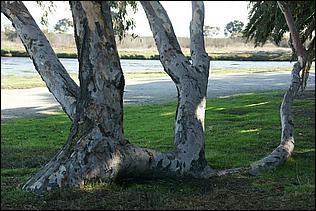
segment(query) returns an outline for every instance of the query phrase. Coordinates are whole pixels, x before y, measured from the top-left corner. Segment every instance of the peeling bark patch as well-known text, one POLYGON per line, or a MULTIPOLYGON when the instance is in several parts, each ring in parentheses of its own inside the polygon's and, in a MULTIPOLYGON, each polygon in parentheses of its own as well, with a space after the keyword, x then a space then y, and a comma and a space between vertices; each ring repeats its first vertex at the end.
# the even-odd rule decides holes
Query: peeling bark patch
POLYGON ((61 187, 62 180, 63 180, 65 176, 66 170, 65 166, 61 165, 58 170, 58 171, 53 174, 52 175, 48 177, 48 187, 53 188, 54 188, 55 185, 58 185, 58 187, 61 187))

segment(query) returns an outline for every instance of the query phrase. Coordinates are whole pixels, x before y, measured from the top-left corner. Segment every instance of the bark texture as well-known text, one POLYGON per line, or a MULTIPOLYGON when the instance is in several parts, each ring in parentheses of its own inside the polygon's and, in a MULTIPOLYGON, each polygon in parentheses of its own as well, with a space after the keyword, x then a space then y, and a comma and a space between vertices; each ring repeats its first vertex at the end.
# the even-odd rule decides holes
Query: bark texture
POLYGON ((300 87, 300 78, 299 74, 301 70, 300 62, 296 62, 293 67, 291 77, 292 77, 290 86, 288 90, 285 94, 280 108, 281 126, 282 126, 281 137, 281 143, 271 154, 260 160, 251 165, 250 173, 256 175, 266 170, 274 168, 284 163, 291 155, 294 149, 294 131, 293 116, 291 110, 292 105, 295 97, 300 87))
POLYGON ((115 43, 109 7, 106 2, 79 2, 75 1, 70 3, 74 21, 76 42, 78 50, 79 68, 80 90, 74 120, 69 138, 64 148, 34 177, 25 184, 24 189, 38 193, 49 190, 55 187, 60 187, 64 185, 70 185, 77 186, 85 184, 86 181, 92 181, 95 179, 102 179, 110 182, 115 175, 115 171, 112 167, 116 161, 115 156, 116 146, 125 144, 126 143, 123 137, 123 102, 124 80, 115 43))
POLYGON ((204 149, 204 123, 206 96, 208 77, 209 61, 204 48, 204 41, 202 32, 204 16, 204 7, 202 2, 193 3, 191 28, 192 50, 192 64, 184 57, 174 34, 171 23, 162 6, 157 2, 141 2, 149 19, 164 68, 174 81, 177 88, 179 96, 175 130, 174 148, 169 152, 163 153, 148 149, 140 148, 132 145, 124 138, 123 125, 123 103, 124 79, 115 43, 110 11, 107 2, 82 2, 70 2, 74 22, 76 43, 78 49, 80 90, 77 102, 76 111, 70 135, 66 144, 62 150, 32 178, 24 185, 23 189, 37 193, 42 193, 57 187, 61 187, 66 185, 77 186, 84 185, 87 181, 100 180, 111 182, 124 178, 139 177, 186 177, 207 178, 212 175, 220 175, 206 164, 204 149))
POLYGON ((182 167, 183 171, 187 171, 191 168, 201 171, 208 166, 204 156, 204 123, 207 85, 208 81, 209 59, 204 48, 203 28, 204 14, 204 7, 203 2, 192 2, 192 19, 190 29, 192 64, 185 57, 182 52, 176 37, 171 23, 166 12, 159 2, 153 1, 140 1, 145 11, 160 55, 160 59, 166 73, 168 73, 174 82, 178 92, 178 103, 176 115, 175 132, 175 137, 174 142, 177 154, 179 160, 185 161, 182 167))
POLYGON ((75 82, 71 78, 62 64, 58 59, 49 42, 32 17, 27 9, 21 1, 1 1, 1 11, 12 23, 18 34, 36 69, 46 84, 50 92, 54 95, 55 99, 59 102, 64 110, 71 120, 73 120, 75 112, 77 97, 78 99, 79 88, 75 82))
POLYGON ((291 82, 290 86, 288 90, 285 94, 280 108, 281 126, 282 126, 281 137, 281 143, 271 154, 260 160, 251 165, 250 173, 255 175, 260 173, 266 170, 274 168, 284 163, 291 155, 294 149, 294 131, 293 116, 291 110, 292 105, 295 97, 299 90, 304 84, 301 80, 306 80, 304 74, 304 70, 306 63, 306 51, 299 36, 299 33, 295 25, 293 17, 286 2, 282 1, 278 1, 279 8, 280 8, 285 18, 291 34, 291 37, 294 49, 298 57, 298 61, 293 65, 291 76, 291 82), (302 71, 302 77, 299 76, 302 71))
MULTIPOLYGON (((302 92, 305 88, 307 83, 307 81, 309 74, 309 70, 312 62, 312 58, 309 58, 307 51, 304 46, 298 30, 295 25, 295 22, 287 2, 285 1, 277 1, 278 5, 284 16, 287 24, 289 28, 290 36, 289 42, 291 42, 290 46, 291 46, 293 53, 297 55, 298 57, 298 62, 300 62, 301 70, 302 68, 301 75, 301 86, 302 92)), ((314 45, 313 40, 310 44, 314 45)), ((308 29, 306 30, 310 30, 312 29, 308 29)), ((310 46, 308 46, 309 50, 310 46)), ((313 24, 310 25, 313 26, 313 24)), ((305 39, 307 38, 302 38, 305 39)))

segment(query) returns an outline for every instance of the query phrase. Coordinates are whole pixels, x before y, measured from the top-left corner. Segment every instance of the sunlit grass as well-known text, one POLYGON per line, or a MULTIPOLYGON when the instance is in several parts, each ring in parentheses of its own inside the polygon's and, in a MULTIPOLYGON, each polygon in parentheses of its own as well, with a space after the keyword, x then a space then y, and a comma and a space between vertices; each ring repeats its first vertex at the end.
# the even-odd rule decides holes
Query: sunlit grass
MULTIPOLYGON (((164 179, 149 181, 129 181, 119 185, 106 183, 98 181, 88 184, 80 188, 66 188, 55 190, 39 199, 33 195, 21 190, 21 186, 45 164, 64 144, 68 136, 70 128, 70 122, 67 116, 63 114, 34 118, 9 120, 1 123, 1 208, 30 209, 145 209, 155 208, 202 209, 227 208, 232 209, 250 207, 247 201, 252 200, 251 204, 255 209, 270 208, 293 208, 298 207, 310 209, 313 207, 315 182, 315 92, 313 91, 306 97, 296 99, 294 104, 295 146, 293 157, 279 168, 268 172, 258 177, 237 174, 227 177, 214 178, 206 181, 200 180, 174 180, 164 179)), ((213 168, 221 169, 248 165, 270 153, 280 143, 280 125, 279 108, 284 91, 251 93, 219 99, 212 99, 207 101, 205 125, 205 147, 206 159, 213 168)), ((125 136, 130 142, 139 146, 165 151, 170 150, 173 144, 176 103, 172 102, 164 105, 148 105, 144 106, 130 105, 125 106, 124 123, 125 136)))

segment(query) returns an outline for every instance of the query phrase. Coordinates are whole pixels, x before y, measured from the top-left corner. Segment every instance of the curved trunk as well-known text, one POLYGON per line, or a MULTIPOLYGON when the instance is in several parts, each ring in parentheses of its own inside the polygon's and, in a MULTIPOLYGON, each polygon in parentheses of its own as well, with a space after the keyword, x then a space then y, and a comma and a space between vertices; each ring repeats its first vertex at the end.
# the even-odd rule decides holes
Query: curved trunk
POLYGON ((298 57, 298 61, 293 65, 291 76, 291 82, 290 86, 288 90, 285 94, 280 108, 280 114, 282 130, 281 133, 281 142, 279 146, 269 155, 262 159, 252 164, 250 168, 250 173, 255 175, 260 173, 268 169, 274 168, 284 163, 291 155, 294 149, 294 129, 293 118, 291 110, 292 105, 295 97, 301 87, 303 88, 306 84, 308 69, 305 69, 307 60, 306 50, 301 41, 298 30, 295 26, 294 20, 287 3, 283 1, 278 1, 279 8, 280 8, 285 18, 291 34, 291 41, 293 44, 294 50, 298 57), (300 72, 302 72, 302 76, 300 78, 300 72))
POLYGON ((299 74, 302 68, 299 62, 296 62, 293 67, 291 76, 292 76, 290 88, 288 90, 285 94, 280 108, 281 126, 282 126, 281 137, 281 143, 271 154, 260 160, 251 165, 250 173, 255 175, 260 173, 268 169, 274 168, 284 163, 291 155, 294 149, 294 129, 293 118, 292 114, 291 109, 295 96, 299 90, 300 86, 300 78, 299 74))

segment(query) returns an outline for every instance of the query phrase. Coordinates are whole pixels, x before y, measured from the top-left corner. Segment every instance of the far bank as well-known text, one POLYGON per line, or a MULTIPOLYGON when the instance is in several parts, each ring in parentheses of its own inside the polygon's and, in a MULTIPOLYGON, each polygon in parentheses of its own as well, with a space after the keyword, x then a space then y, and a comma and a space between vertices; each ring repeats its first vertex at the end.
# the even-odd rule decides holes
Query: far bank
MULTIPOLYGON (((213 38, 205 37, 205 44, 210 60, 222 60, 245 61, 287 61, 291 60, 291 49, 287 47, 286 42, 281 42, 279 46, 277 46, 270 42, 268 42, 263 46, 254 47, 254 43, 247 42, 243 39, 238 37, 234 38, 213 38)), ((139 37, 133 38, 130 36, 126 36, 122 41, 117 41, 117 45, 121 60, 122 59, 159 60, 159 55, 154 41, 152 37, 139 37)), ((73 35, 67 34, 45 33, 48 39, 59 58, 77 58, 77 51, 74 40, 73 35)), ((1 40, 1 57, 29 57, 19 38, 17 37, 9 41, 2 33, 1 40)), ((186 58, 190 58, 190 42, 189 38, 182 37, 178 37, 178 41, 186 58)))

